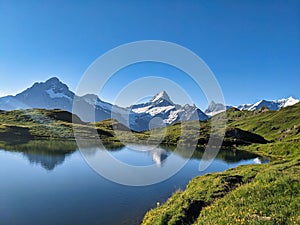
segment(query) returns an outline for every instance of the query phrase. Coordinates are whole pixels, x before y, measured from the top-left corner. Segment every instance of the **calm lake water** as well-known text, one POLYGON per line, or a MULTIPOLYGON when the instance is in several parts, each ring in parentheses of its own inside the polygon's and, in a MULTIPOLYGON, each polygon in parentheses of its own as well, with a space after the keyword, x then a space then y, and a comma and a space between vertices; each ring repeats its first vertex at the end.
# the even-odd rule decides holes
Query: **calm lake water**
MULTIPOLYGON (((80 151, 76 150, 61 153, 42 146, 30 145, 25 148, 11 147, 7 150, 0 149, 0 224, 28 224, 32 225, 39 224, 101 224, 105 225, 126 224, 135 225, 141 221, 146 211, 156 206, 156 202, 164 202, 175 191, 180 188, 184 189, 187 184, 193 177, 207 173, 221 171, 244 164, 264 163, 265 160, 253 154, 242 151, 233 152, 229 151, 221 151, 208 169, 203 172, 198 171, 199 163, 201 159, 202 153, 198 151, 178 173, 166 181, 153 185, 142 187, 134 187, 117 184, 107 180, 99 175, 90 168, 82 157, 80 151)), ((110 152, 114 157, 123 162, 138 166, 154 164, 160 169, 171 162, 167 160, 185 160, 183 155, 173 153, 167 147, 155 154, 147 152, 141 152, 133 150, 128 147, 124 147, 110 152), (172 153, 173 157, 169 157, 172 153)))

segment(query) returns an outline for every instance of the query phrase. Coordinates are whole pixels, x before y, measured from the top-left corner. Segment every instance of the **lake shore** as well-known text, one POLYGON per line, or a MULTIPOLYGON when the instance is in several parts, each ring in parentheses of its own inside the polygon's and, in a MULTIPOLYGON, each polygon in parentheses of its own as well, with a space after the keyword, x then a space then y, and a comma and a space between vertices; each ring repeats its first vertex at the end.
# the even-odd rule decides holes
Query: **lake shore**
MULTIPOLYGON (((263 223, 278 224, 296 224, 300 222, 299 208, 300 192, 300 167, 299 146, 291 143, 290 145, 285 144, 288 149, 299 149, 291 154, 277 154, 276 144, 265 146, 256 145, 246 147, 248 151, 271 156, 273 161, 269 164, 240 166, 221 173, 214 173, 194 178, 190 181, 185 190, 176 192, 164 203, 148 212, 145 216, 142 223, 143 225, 150 224, 211 224, 259 224, 263 223), (273 149, 273 155, 270 149, 273 149)), ((280 149, 282 144, 277 144, 280 149)))

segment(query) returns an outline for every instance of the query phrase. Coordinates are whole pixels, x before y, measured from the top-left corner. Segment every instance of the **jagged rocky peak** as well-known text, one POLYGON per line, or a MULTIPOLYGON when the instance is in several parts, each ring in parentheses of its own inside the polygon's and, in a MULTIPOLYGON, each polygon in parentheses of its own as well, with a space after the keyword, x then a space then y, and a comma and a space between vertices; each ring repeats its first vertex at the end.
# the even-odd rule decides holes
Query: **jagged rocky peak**
POLYGON ((185 104, 182 108, 182 109, 187 110, 193 110, 197 109, 196 105, 194 104, 185 104))
MULTIPOLYGON (((176 122, 180 120, 184 121, 191 120, 207 120, 208 118, 201 110, 197 108, 195 104, 186 104, 183 106, 172 102, 168 94, 164 90, 154 96, 149 102, 131 106, 131 112, 129 120, 130 120, 130 128, 137 131, 147 130, 149 129, 148 125, 152 118, 156 117, 160 117, 164 125, 169 125, 176 122)), ((155 127, 161 126, 163 124, 159 124, 155 127)))
POLYGON ((60 81, 57 77, 54 77, 49 79, 43 84, 46 84, 44 85, 50 89, 54 89, 58 91, 69 91, 69 90, 68 86, 60 81))
POLYGON ((225 106, 224 104, 220 103, 216 103, 216 102, 212 100, 209 105, 207 109, 206 108, 205 113, 209 116, 213 116, 222 112, 223 112, 228 109, 232 107, 230 106, 225 106))
POLYGON ((56 77, 53 77, 44 82, 37 82, 31 87, 25 90, 24 92, 37 90, 39 91, 43 91, 52 90, 57 93, 58 92, 62 93, 65 92, 70 92, 70 91, 67 85, 63 83, 56 77))
POLYGON ((61 83, 59 79, 57 77, 53 77, 44 82, 47 84, 57 84, 61 83))
POLYGON ((209 105, 207 109, 206 108, 205 113, 214 112, 224 110, 226 110, 226 106, 221 103, 216 103, 212 100, 209 105))
POLYGON ((158 102, 162 100, 167 101, 170 103, 172 103, 172 100, 171 102, 169 95, 165 92, 167 91, 161 91, 161 92, 157 94, 152 98, 151 102, 158 102))

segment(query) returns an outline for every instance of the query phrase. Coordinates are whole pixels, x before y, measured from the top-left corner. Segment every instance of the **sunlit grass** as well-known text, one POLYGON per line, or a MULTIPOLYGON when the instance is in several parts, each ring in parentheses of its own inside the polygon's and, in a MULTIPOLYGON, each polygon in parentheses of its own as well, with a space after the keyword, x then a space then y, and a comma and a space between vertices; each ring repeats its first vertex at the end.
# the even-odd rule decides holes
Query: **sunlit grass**
MULTIPOLYGON (((228 120, 228 126, 239 128, 259 134, 271 141, 271 143, 263 144, 253 144, 246 146, 242 146, 242 148, 252 152, 268 156, 272 159, 272 163, 261 165, 252 165, 242 166, 220 173, 209 174, 195 178, 190 182, 185 190, 174 193, 167 202, 148 212, 145 216, 142 224, 155 224, 159 225, 166 224, 170 225, 175 224, 266 224, 300 224, 300 146, 299 142, 300 112, 300 103, 292 107, 288 107, 277 112, 259 112, 239 111, 232 109, 227 112, 228 120), (227 178, 239 176, 240 180, 235 184, 229 184, 225 182, 227 178)), ((177 135, 175 133, 169 135, 177 135)))

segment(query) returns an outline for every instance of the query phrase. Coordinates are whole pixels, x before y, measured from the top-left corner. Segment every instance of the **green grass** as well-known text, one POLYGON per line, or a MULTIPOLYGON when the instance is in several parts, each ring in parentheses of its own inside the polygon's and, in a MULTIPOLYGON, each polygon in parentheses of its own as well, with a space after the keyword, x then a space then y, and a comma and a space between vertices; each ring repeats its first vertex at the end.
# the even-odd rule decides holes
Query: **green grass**
POLYGON ((194 222, 202 209, 212 204, 215 199, 221 198, 241 184, 247 182, 254 177, 258 169, 251 166, 253 169, 252 173, 242 167, 241 166, 239 171, 231 170, 221 173, 215 173, 209 174, 195 178, 189 183, 185 191, 181 191, 179 190, 175 193, 162 205, 148 212, 145 217, 142 224, 190 224, 194 222))
POLYGON ((24 110, 4 111, 0 112, 0 139, 4 141, 8 141, 40 139, 45 139, 49 140, 53 139, 62 140, 73 140, 75 139, 73 130, 75 130, 80 138, 85 139, 92 139, 100 136, 108 139, 107 142, 114 141, 118 141, 113 138, 114 136, 113 130, 108 129, 105 127, 97 126, 95 134, 95 124, 84 123, 77 117, 68 112, 60 110, 27 109, 29 110, 24 110), (75 123, 72 123, 72 116, 75 120, 75 123))
MULTIPOLYGON (((156 225, 207 224, 300 224, 300 134, 299 130, 300 124, 300 105, 299 103, 291 107, 288 107, 278 111, 238 111, 232 108, 226 112, 228 120, 226 125, 229 127, 239 128, 265 137, 270 142, 265 144, 254 144, 239 146, 235 146, 251 152, 267 156, 272 159, 272 163, 261 165, 253 165, 241 166, 224 172, 209 174, 192 179, 184 191, 178 191, 171 196, 165 203, 158 207, 149 211, 145 216, 142 224, 156 225)), ((169 129, 174 129, 174 134, 170 133, 173 139, 179 133, 175 125, 169 129)), ((216 121, 225 114, 214 117, 216 121)))
POLYGON ((232 112, 227 113, 228 118, 230 126, 236 127, 261 135, 267 139, 271 141, 293 141, 297 140, 300 141, 300 118, 299 114, 300 110, 300 103, 293 106, 284 108, 278 111, 256 112, 258 111, 251 112, 247 112, 241 111, 232 113, 232 112), (239 119, 235 117, 239 115, 239 119))
POLYGON ((216 199, 214 203, 209 206, 204 208, 199 215, 195 224, 240 224, 300 224, 300 181, 299 177, 300 171, 300 159, 295 160, 277 164, 266 165, 262 167, 251 182, 242 185, 230 192, 221 199, 216 199))
POLYGON ((277 160, 287 158, 293 159, 294 158, 300 156, 300 144, 299 142, 295 142, 289 141, 291 142, 278 142, 263 144, 254 144, 247 146, 243 146, 243 149, 258 154, 266 156, 275 160, 277 160))
POLYGON ((209 174, 195 178, 190 182, 185 191, 178 191, 162 205, 150 211, 146 214, 142 223, 144 225, 149 224, 154 225, 169 224, 167 225, 178 224, 300 224, 300 180, 299 176, 300 170, 300 159, 279 163, 272 163, 269 165, 252 165, 242 166, 220 173, 215 173, 209 174))

